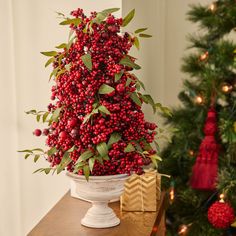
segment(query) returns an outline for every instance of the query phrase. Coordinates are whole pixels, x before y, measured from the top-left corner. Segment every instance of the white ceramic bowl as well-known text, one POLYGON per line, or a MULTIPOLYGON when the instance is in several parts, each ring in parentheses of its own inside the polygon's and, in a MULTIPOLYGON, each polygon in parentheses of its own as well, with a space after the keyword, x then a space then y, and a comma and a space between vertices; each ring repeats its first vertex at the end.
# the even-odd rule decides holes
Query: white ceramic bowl
POLYGON ((67 171, 67 176, 73 179, 74 182, 76 182, 76 194, 79 198, 84 199, 92 202, 92 206, 87 212, 83 219, 81 220, 81 224, 88 227, 97 228, 105 228, 112 227, 117 225, 121 222, 117 217, 112 209, 108 206, 108 202, 113 199, 119 198, 124 190, 124 184, 129 175, 123 174, 118 175, 102 176, 90 176, 88 182, 83 175, 76 175, 67 171))

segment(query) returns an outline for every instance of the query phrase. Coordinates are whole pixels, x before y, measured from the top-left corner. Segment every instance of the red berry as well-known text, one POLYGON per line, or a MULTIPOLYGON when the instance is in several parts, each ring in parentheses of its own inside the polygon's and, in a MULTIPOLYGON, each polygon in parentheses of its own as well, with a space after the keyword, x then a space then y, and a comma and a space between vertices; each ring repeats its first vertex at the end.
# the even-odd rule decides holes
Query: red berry
POLYGON ((77 118, 72 118, 72 119, 68 121, 68 125, 72 128, 76 126, 77 122, 77 118))
POLYGON ((64 131, 60 132, 59 137, 59 138, 63 140, 67 138, 67 132, 64 131))
POLYGON ((49 129, 44 129, 43 132, 43 133, 46 137, 49 133, 49 129))
POLYGON ((118 84, 116 87, 117 92, 122 93, 125 91, 125 85, 123 84, 118 84))
POLYGON ((35 136, 40 136, 42 133, 43 132, 39 129, 35 129, 33 133, 35 136))
POLYGON ((110 98, 111 97, 115 95, 115 91, 114 89, 111 93, 107 94, 110 98))

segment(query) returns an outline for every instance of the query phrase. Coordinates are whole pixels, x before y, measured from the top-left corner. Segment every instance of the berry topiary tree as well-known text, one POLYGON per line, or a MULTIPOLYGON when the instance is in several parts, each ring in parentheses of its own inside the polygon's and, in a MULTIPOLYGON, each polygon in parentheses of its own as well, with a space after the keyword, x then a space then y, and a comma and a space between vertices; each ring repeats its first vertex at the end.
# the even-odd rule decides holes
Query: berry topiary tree
POLYGON ((43 121, 49 126, 42 131, 38 129, 34 130, 34 135, 39 136, 43 133, 46 137, 47 151, 41 149, 23 150, 25 157, 33 156, 36 162, 40 156, 44 156, 51 165, 47 168, 41 168, 36 171, 48 173, 52 171, 59 173, 64 169, 77 174, 84 174, 87 178, 91 175, 111 175, 135 172, 139 174, 143 173, 143 166, 148 165, 152 162, 156 166, 159 159, 157 152, 151 145, 157 133, 155 124, 145 121, 141 107, 143 103, 150 103, 155 113, 157 109, 168 112, 167 108, 162 107, 159 103, 155 103, 149 94, 143 94, 140 90, 145 88, 143 84, 132 72, 135 68, 137 71, 141 67, 135 63, 135 58, 127 54, 134 44, 139 49, 139 37, 147 38, 152 36, 143 33, 147 28, 137 29, 134 34, 120 32, 121 27, 125 27, 134 17, 135 10, 131 11, 124 19, 114 17, 112 13, 120 9, 115 8, 105 10, 99 13, 93 12, 90 17, 86 17, 81 8, 71 12, 72 18, 66 18, 64 14, 58 13, 63 19, 60 25, 70 25, 69 43, 63 43, 56 47, 60 52, 54 51, 42 52, 43 55, 50 57, 45 66, 52 64, 53 68, 50 78, 54 78, 54 84, 51 89, 52 93, 51 98, 53 102, 48 105, 48 111, 44 112, 33 110, 26 113, 36 115, 37 121, 43 121))

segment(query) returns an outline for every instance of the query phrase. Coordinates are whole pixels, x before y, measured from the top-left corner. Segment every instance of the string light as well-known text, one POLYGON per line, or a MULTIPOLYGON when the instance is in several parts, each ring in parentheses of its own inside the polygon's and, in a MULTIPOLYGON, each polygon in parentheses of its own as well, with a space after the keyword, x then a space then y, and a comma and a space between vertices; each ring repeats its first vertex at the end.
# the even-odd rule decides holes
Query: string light
POLYGON ((178 232, 178 235, 180 235, 184 236, 188 234, 189 228, 192 224, 191 222, 190 224, 186 225, 184 224, 180 225, 178 232))
POLYGON ((174 189, 175 185, 174 180, 173 182, 172 180, 170 189, 169 194, 170 203, 171 205, 174 201, 175 197, 175 187, 174 189))
POLYGON ((223 93, 227 94, 231 92, 233 88, 233 86, 232 85, 227 83, 223 83, 221 86, 221 89, 223 93))
POLYGON ((200 56, 200 60, 203 61, 204 61, 208 58, 209 54, 210 53, 206 52, 200 56))
POLYGON ((181 236, 186 235, 187 235, 188 226, 183 224, 183 226, 182 224, 179 228, 178 235, 183 235, 181 236))
POLYGON ((211 4, 210 3, 209 9, 213 12, 215 12, 217 7, 216 2, 215 2, 211 4))
POLYGON ((193 150, 189 150, 189 154, 191 157, 194 156, 194 151, 193 150))
POLYGON ((204 100, 202 96, 200 95, 199 95, 195 97, 195 102, 200 105, 203 104, 204 100))
POLYGON ((219 197, 220 198, 220 202, 224 202, 225 196, 222 192, 219 197))

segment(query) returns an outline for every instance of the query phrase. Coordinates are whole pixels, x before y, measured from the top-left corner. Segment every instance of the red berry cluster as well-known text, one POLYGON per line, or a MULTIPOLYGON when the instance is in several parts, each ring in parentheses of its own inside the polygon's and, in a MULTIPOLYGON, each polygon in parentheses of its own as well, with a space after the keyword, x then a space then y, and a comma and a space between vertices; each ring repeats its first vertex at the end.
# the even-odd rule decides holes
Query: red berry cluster
POLYGON ((220 202, 216 202, 212 204, 208 211, 208 219, 209 221, 215 228, 220 229, 225 229, 229 228, 232 223, 233 223, 235 219, 234 210, 228 203, 220 202))
MULTIPOLYGON (((120 28, 122 23, 122 19, 117 19, 113 16, 109 15, 106 20, 99 23, 94 22, 88 32, 84 32, 85 27, 96 18, 96 13, 92 13, 88 19, 80 8, 71 13, 74 17, 83 19, 78 26, 72 24, 71 28, 75 33, 76 37, 69 50, 64 49, 62 53, 64 58, 60 62, 58 60, 54 62, 54 68, 71 68, 57 77, 56 84, 52 88, 52 93, 51 98, 54 102, 48 106, 49 112, 54 112, 56 109, 61 108, 59 119, 51 123, 49 129, 42 131, 47 137, 46 144, 50 147, 56 147, 59 151, 48 157, 52 167, 60 163, 65 152, 72 147, 76 147, 74 151, 69 154, 72 161, 66 168, 70 171, 74 171, 74 166, 81 154, 87 150, 94 152, 94 156, 98 155, 96 145, 102 142, 108 143, 109 139, 114 132, 118 133, 122 137, 119 141, 115 143, 109 148, 108 153, 109 160, 104 160, 103 163, 95 161, 91 175, 107 175, 120 174, 134 172, 142 174, 142 166, 150 164, 151 160, 148 156, 156 153, 149 144, 153 142, 155 134, 156 125, 145 121, 144 116, 140 106, 131 99, 130 95, 136 91, 135 82, 135 77, 128 72, 133 69, 120 64, 121 59, 128 54, 132 44, 128 33, 120 34, 120 28), (81 57, 90 53, 92 62, 92 71, 87 68, 81 57), (99 106, 103 106, 110 112, 107 114, 99 111, 91 115, 90 119, 85 122, 85 118, 99 106), (99 89, 103 84, 108 85, 114 89, 111 93, 99 94, 99 89), (141 151, 124 152, 129 143, 132 143, 134 148, 138 147, 142 149, 141 151), (123 73, 121 77, 117 82, 115 79, 115 74, 123 73), (148 155, 144 156, 141 152, 148 146, 148 155), (131 82, 127 83, 128 78, 131 82)), ((41 131, 37 129, 34 133, 37 137, 41 135, 41 131)), ((79 170, 77 174, 83 174, 83 170, 79 170)))

